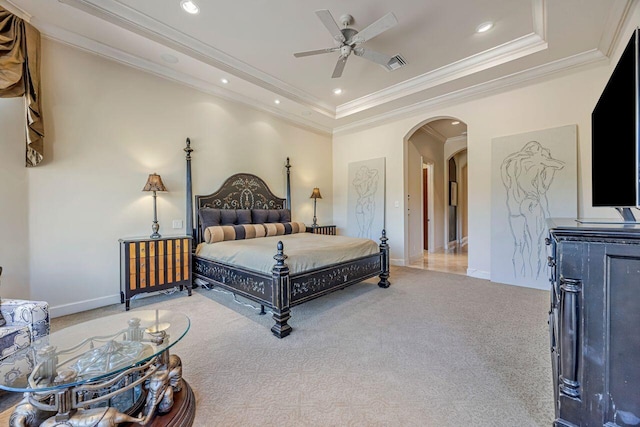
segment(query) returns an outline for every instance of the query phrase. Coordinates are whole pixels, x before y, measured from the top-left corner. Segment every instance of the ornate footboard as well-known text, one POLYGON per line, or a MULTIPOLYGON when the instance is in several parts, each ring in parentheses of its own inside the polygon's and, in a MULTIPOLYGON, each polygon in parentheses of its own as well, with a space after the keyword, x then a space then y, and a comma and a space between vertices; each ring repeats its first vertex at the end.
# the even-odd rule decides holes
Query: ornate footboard
POLYGON ((275 258, 276 262, 271 275, 259 273, 242 268, 199 257, 194 257, 194 276, 212 285, 221 287, 271 309, 275 323, 271 330, 276 337, 283 338, 290 334, 292 329, 288 322, 291 317, 290 308, 297 305, 378 275, 380 279, 378 286, 385 288, 389 287, 389 250, 386 234, 383 229, 379 253, 293 275, 290 275, 282 242, 278 242, 275 258))

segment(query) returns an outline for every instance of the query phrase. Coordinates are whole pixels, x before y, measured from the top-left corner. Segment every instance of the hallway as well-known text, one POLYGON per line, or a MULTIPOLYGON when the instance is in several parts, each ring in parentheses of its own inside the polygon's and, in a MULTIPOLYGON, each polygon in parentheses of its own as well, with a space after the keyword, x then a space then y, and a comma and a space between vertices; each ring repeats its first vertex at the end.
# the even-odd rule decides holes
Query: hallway
POLYGON ((468 260, 468 246, 466 245, 449 251, 441 250, 431 253, 424 251, 424 256, 422 260, 410 264, 409 267, 418 268, 429 270, 465 275, 467 274, 468 260))

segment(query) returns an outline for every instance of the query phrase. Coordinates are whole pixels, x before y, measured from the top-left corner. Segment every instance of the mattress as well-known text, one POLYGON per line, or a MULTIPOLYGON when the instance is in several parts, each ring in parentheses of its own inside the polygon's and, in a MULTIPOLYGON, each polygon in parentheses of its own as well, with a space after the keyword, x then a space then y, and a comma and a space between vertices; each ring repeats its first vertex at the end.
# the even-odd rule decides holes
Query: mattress
POLYGON ((284 252, 288 257, 285 262, 289 267, 291 275, 379 253, 379 248, 376 242, 369 239, 330 235, 321 235, 309 233, 296 233, 298 234, 283 235, 241 240, 235 240, 212 243, 201 243, 197 246, 195 254, 199 257, 241 267, 261 273, 270 274, 275 263, 274 256, 277 252, 277 241, 283 241, 284 252))

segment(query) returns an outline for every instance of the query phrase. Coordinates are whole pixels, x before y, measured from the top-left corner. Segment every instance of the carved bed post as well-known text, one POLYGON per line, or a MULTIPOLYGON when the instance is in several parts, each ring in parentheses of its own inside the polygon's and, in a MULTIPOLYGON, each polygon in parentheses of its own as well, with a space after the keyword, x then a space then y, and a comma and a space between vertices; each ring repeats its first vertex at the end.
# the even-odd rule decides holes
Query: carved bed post
POLYGON ((381 242, 379 246, 381 253, 381 268, 382 272, 379 276, 381 281, 377 285, 383 288, 387 288, 390 286, 390 282, 388 281, 389 275, 389 263, 390 265, 389 256, 389 247, 387 243, 388 239, 386 236, 386 230, 382 229, 382 235, 380 239, 381 242))
POLYGON ((287 157, 286 165, 285 166, 287 170, 286 191, 286 196, 287 204, 286 208, 290 210, 290 212, 292 208, 291 205, 291 200, 290 179, 290 170, 291 166, 289 161, 289 157, 287 157))
POLYGON ((191 153, 193 150, 190 146, 190 138, 186 138, 186 147, 183 149, 186 153, 186 222, 185 226, 187 235, 191 235, 195 239, 196 237, 194 232, 193 221, 193 208, 192 185, 191 160, 191 153))
POLYGON ((292 329, 287 323, 290 318, 290 282, 288 265, 284 262, 287 257, 283 252, 283 244, 280 240, 277 245, 277 253, 273 258, 277 261, 272 270, 273 290, 273 317, 275 324, 271 329, 272 333, 279 338, 283 338, 289 335, 292 329))

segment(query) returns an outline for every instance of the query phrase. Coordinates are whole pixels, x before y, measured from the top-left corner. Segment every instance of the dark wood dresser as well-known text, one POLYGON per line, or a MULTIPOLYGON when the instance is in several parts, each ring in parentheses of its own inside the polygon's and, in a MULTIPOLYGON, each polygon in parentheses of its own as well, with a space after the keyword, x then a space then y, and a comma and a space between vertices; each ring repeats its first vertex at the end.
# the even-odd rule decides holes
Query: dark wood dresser
POLYGON ((130 300, 135 294, 171 289, 178 285, 181 291, 186 287, 189 297, 192 293, 191 260, 192 237, 187 236, 171 236, 157 239, 145 238, 124 238, 120 240, 121 303, 126 303, 126 310, 130 309, 130 300))
POLYGON ((595 426, 616 427, 637 426, 640 422, 640 225, 618 224, 595 220, 579 222, 567 219, 553 219, 548 221, 550 233, 547 243, 551 249, 549 258, 551 286, 551 306, 549 319, 555 404, 555 426, 595 426))

